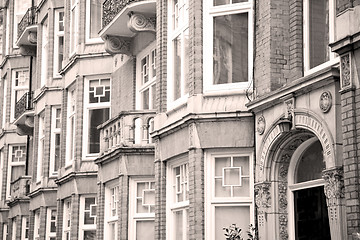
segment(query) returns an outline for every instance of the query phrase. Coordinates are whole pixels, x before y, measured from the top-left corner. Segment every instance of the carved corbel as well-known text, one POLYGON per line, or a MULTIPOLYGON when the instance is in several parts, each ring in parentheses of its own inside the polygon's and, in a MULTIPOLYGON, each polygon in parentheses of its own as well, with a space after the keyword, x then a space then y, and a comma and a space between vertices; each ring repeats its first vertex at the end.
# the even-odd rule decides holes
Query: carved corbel
POLYGON ((20 54, 23 56, 36 56, 36 47, 34 46, 29 45, 25 46, 26 45, 21 45, 20 47, 19 45, 20 54))
POLYGON ((28 41, 32 44, 37 44, 37 33, 35 32, 29 32, 28 37, 28 41))
POLYGON ((127 23, 129 29, 134 32, 156 32, 156 21, 154 17, 152 18, 147 17, 141 14, 130 12, 129 17, 129 19, 127 23))
POLYGON ((324 191, 327 199, 328 206, 332 206, 340 204, 340 200, 345 197, 344 196, 344 188, 343 171, 340 167, 335 169, 325 170, 323 173, 323 178, 325 181, 324 191))
POLYGON ((131 55, 131 50, 130 52, 131 44, 131 38, 115 36, 109 36, 109 35, 105 37, 105 49, 108 53, 113 54, 122 54, 131 55))
POLYGON ((341 82, 340 80, 341 89, 342 91, 350 89, 353 87, 352 77, 351 64, 351 55, 350 53, 346 53, 340 57, 340 76, 341 82))
POLYGON ((270 208, 271 206, 271 197, 270 193, 271 183, 267 182, 261 182, 263 183, 259 183, 255 184, 255 200, 256 206, 260 212, 262 212, 266 209, 270 208))

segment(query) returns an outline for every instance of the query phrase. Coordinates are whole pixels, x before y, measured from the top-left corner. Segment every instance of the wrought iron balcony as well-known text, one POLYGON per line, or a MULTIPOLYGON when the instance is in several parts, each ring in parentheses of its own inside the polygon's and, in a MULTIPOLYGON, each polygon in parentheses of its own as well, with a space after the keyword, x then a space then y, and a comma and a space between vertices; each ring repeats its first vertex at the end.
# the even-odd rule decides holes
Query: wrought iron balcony
POLYGON ((100 130, 100 155, 103 155, 121 146, 146 146, 153 143, 152 142, 149 134, 152 130, 153 126, 153 122, 155 115, 154 111, 141 110, 143 111, 135 111, 123 112, 98 127, 100 130))
POLYGON ((110 23, 118 13, 122 10, 128 5, 134 2, 147 1, 145 0, 105 0, 103 4, 103 10, 102 27, 104 27, 110 23))
POLYGON ((20 100, 16 102, 15 107, 15 112, 14 116, 16 120, 17 119, 24 113, 29 110, 32 110, 33 108, 32 98, 33 94, 32 92, 26 92, 20 99, 20 100))
POLYGON ((20 199, 26 197, 30 190, 30 181, 31 177, 29 176, 22 176, 10 183, 10 197, 11 195, 10 201, 15 201, 13 200, 20 199))
POLYGON ((37 24, 36 19, 36 7, 33 7, 29 8, 21 20, 18 25, 18 38, 20 38, 20 37, 23 33, 27 27, 37 24))

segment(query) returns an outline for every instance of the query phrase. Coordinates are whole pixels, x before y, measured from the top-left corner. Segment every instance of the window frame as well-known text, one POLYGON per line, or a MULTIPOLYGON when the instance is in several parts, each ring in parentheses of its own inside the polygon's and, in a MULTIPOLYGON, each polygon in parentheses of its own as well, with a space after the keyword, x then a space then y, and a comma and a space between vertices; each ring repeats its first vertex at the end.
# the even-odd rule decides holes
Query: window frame
MULTIPOLYGON (((303 15, 302 17, 303 23, 303 68, 304 76, 306 76, 325 68, 339 62, 339 58, 335 52, 332 52, 330 47, 328 45, 329 56, 329 60, 323 63, 312 68, 310 68, 310 57, 309 38, 309 0, 303 0, 303 15)), ((335 0, 328 0, 329 8, 329 43, 335 42, 335 30, 336 8, 336 4, 335 0)))
MULTIPOLYGON (((185 50, 184 37, 186 30, 189 35, 189 0, 179 0, 179 2, 185 2, 182 7, 185 7, 184 12, 184 21, 179 23, 182 24, 174 29, 173 28, 173 24, 175 24, 173 20, 173 16, 177 16, 172 9, 174 0, 170 0, 168 4, 168 21, 167 28, 168 32, 167 49, 167 100, 168 110, 173 109, 185 103, 189 95, 189 90, 187 85, 186 87, 187 81, 184 75, 185 70, 184 61, 186 55, 185 50), (181 40, 181 66, 180 73, 181 71, 180 82, 180 97, 174 100, 174 89, 175 81, 173 65, 174 65, 174 53, 173 55, 174 48, 173 43, 175 39, 180 36, 181 40)), ((188 70, 189 73, 189 66, 187 66, 188 70)), ((190 41, 190 35, 189 38, 190 41)))
POLYGON ((250 224, 254 224, 255 220, 254 211, 254 169, 253 171, 254 163, 254 153, 250 150, 234 150, 230 149, 228 150, 210 150, 205 152, 205 159, 207 160, 204 167, 205 171, 205 238, 211 240, 215 239, 215 208, 220 206, 227 207, 249 207, 250 218, 250 224), (215 197, 215 192, 214 188, 215 186, 215 159, 220 157, 248 157, 249 161, 249 197, 215 197))
MULTIPOLYGON (((16 74, 19 73, 25 74, 27 71, 27 75, 24 76, 26 82, 26 77, 29 84, 30 78, 29 73, 29 69, 27 68, 21 68, 19 69, 13 69, 12 72, 11 87, 12 85, 11 98, 11 111, 10 122, 13 122, 15 119, 15 106, 17 102, 15 95, 16 91, 22 91, 26 92, 29 91, 29 85, 19 86, 15 86, 15 82, 17 78, 16 79, 16 74)), ((23 95, 19 97, 21 98, 23 95)))
MULTIPOLYGON (((99 36, 95 38, 91 38, 91 0, 86 0, 86 28, 85 35, 86 35, 85 39, 85 43, 88 44, 96 44, 103 43, 103 41, 101 37, 99 36)), ((102 20, 102 5, 101 3, 100 11, 101 15, 100 17, 102 20)), ((105 0, 100 1, 103 3, 104 1, 105 0)), ((101 30, 100 28, 99 31, 101 30)))
POLYGON ((63 240, 68 240, 71 239, 71 228, 72 218, 71 220, 72 214, 72 205, 71 198, 69 199, 65 199, 63 202, 63 221, 62 234, 62 238, 63 240), (69 234, 69 238, 67 239, 65 235, 69 234), (66 222, 69 222, 68 226, 67 226, 66 222))
POLYGON ((105 184, 105 196, 104 217, 104 239, 109 239, 111 227, 109 226, 113 225, 115 232, 114 231, 115 237, 114 239, 117 239, 118 235, 118 230, 119 208, 119 186, 117 180, 115 180, 110 183, 105 184), (116 205, 114 209, 112 205, 112 200, 114 200, 114 205, 116 205), (115 215, 112 214, 112 210, 115 210, 115 215), (113 190, 115 194, 112 194, 113 190))
MULTIPOLYGON (((155 210, 154 212, 144 213, 136 213, 137 202, 137 184, 140 183, 145 183, 149 184, 149 189, 146 190, 153 190, 155 193, 155 185, 153 189, 151 188, 151 184, 155 184, 155 179, 153 178, 130 178, 129 185, 129 222, 128 235, 130 240, 135 240, 137 239, 136 230, 137 225, 137 221, 153 221, 155 224, 155 210)), ((149 207, 149 211, 151 211, 151 207, 149 207)), ((154 211, 155 209, 155 203, 154 206, 154 211)))
MULTIPOLYGON (((83 119, 87 119, 88 121, 88 122, 84 121, 83 128, 83 160, 92 160, 96 158, 99 154, 101 152, 97 153, 89 153, 89 145, 88 147, 89 140, 89 120, 90 122, 89 114, 90 110, 103 109, 109 108, 109 116, 108 120, 111 119, 111 98, 112 90, 111 92, 112 84, 112 80, 110 76, 106 75, 102 75, 100 76, 90 76, 85 78, 84 81, 84 108, 83 119), (98 103, 89 103, 89 89, 90 81, 97 80, 99 81, 103 80, 107 80, 107 78, 110 82, 109 86, 110 88, 110 97, 108 102, 98 103)), ((100 141, 102 141, 101 138, 100 141)))
POLYGON ((77 93, 76 89, 72 88, 67 90, 67 106, 66 133, 67 131, 66 138, 66 154, 65 167, 71 166, 75 157, 75 151, 76 143, 75 145, 76 127, 76 114, 77 108, 75 102, 76 104, 77 93), (72 129, 70 126, 71 123, 72 129))
POLYGON ((62 54, 64 59, 64 45, 65 39, 64 34, 64 30, 60 31, 59 29, 60 19, 60 14, 63 13, 63 21, 62 19, 63 28, 65 28, 65 23, 64 25, 65 17, 65 13, 63 8, 59 8, 54 10, 54 56, 53 62, 54 60, 53 67, 53 78, 61 78, 61 76, 59 73, 61 69, 60 67, 59 69, 60 64, 61 64, 62 67, 62 63, 60 63, 59 62, 59 56, 61 52, 62 54), (63 38, 63 48, 61 51, 59 47, 60 39, 61 38, 63 38))
POLYGON ((203 93, 217 93, 242 92, 245 94, 246 89, 247 89, 253 80, 253 34, 253 0, 248 0, 247 2, 237 3, 233 3, 216 6, 211 6, 213 5, 212 1, 203 0, 204 12, 203 17, 203 21, 209 23, 205 26, 203 31, 204 39, 211 39, 211 41, 204 41, 203 48, 204 57, 203 72, 203 93), (242 13, 248 13, 248 81, 244 82, 240 82, 223 84, 213 84, 213 42, 214 36, 213 25, 214 27, 213 21, 214 17, 221 16, 237 14, 241 14, 242 13))
POLYGON ((37 162, 36 179, 36 183, 40 183, 42 179, 43 173, 44 172, 42 167, 43 167, 44 160, 45 154, 45 115, 43 112, 38 115, 38 147, 37 162))
POLYGON ((25 144, 11 144, 13 145, 8 145, 9 147, 8 161, 7 178, 6 197, 8 199, 10 199, 11 196, 10 193, 11 180, 12 176, 11 175, 12 167, 20 166, 24 166, 25 169, 26 160, 25 161, 17 162, 13 162, 12 159, 12 155, 15 147, 25 147, 25 152, 23 153, 25 156, 26 159, 26 146, 25 144))
MULTIPOLYGON (((166 189, 169 189, 166 193, 166 220, 167 218, 166 225, 166 239, 175 239, 175 234, 176 232, 174 224, 175 214, 173 213, 180 211, 183 213, 183 225, 182 223, 183 229, 183 233, 186 233, 189 222, 188 215, 189 211, 190 203, 189 199, 180 202, 176 202, 175 197, 176 192, 174 190, 176 186, 176 181, 174 178, 174 176, 176 180, 175 169, 175 168, 185 166, 187 173, 187 187, 187 191, 189 191, 189 163, 187 157, 181 157, 181 158, 168 162, 167 167, 166 174, 167 172, 166 189)), ((187 240, 188 236, 185 234, 183 234, 183 240, 187 240)))
POLYGON ((40 238, 40 224, 41 226, 40 221, 41 221, 40 214, 40 209, 38 209, 34 211, 34 226, 33 239, 35 240, 39 240, 40 238))
POLYGON ((70 45, 69 50, 70 56, 74 55, 77 51, 77 44, 79 32, 79 7, 79 0, 70 0, 70 34, 69 41, 70 45))
POLYGON ((157 57, 156 46, 156 41, 150 43, 147 47, 138 54, 136 58, 136 70, 137 68, 136 75, 136 109, 143 110, 151 110, 156 109, 156 98, 154 103, 152 100, 153 88, 155 85, 155 96, 156 94, 156 78, 157 80, 156 71, 156 63, 158 56, 157 57), (148 56, 149 56, 149 62, 148 73, 149 79, 146 83, 142 83, 142 71, 141 60, 148 56), (142 93, 147 90, 149 90, 149 109, 144 109, 143 104, 143 100, 142 93), (150 77, 153 75, 153 71, 152 66, 154 65, 155 67, 155 77, 150 77), (155 54, 155 62, 152 61, 152 55, 153 51, 155 54))
POLYGON ((4 129, 6 126, 6 117, 7 109, 7 105, 8 87, 8 83, 7 74, 3 79, 3 95, 2 112, 2 128, 4 129))
POLYGON ((46 16, 42 22, 41 25, 41 31, 42 37, 41 35, 42 40, 41 45, 41 70, 40 83, 41 81, 40 88, 41 88, 45 86, 47 82, 48 77, 48 73, 49 47, 50 43, 49 45, 49 20, 47 16, 46 16))
POLYGON ((16 5, 21 3, 18 1, 14 1, 13 24, 13 41, 12 46, 14 49, 18 49, 20 47, 15 44, 20 36, 18 36, 18 25, 23 17, 31 6, 31 2, 27 1, 22 1, 21 4, 24 4, 24 11, 18 11, 17 7, 20 7, 16 5), (25 5, 28 4, 27 6, 25 5), (19 17, 19 21, 18 19, 19 17))
MULTIPOLYGON (((59 106, 52 106, 51 109, 51 126, 50 147, 50 154, 49 173, 49 177, 54 177, 58 176, 58 172, 55 168, 56 164, 55 165, 56 157, 56 136, 59 135, 60 139, 60 143, 59 143, 61 146, 61 130, 62 114, 62 110, 61 106, 57 105, 59 106), (59 116, 60 125, 57 129, 56 127, 57 117, 56 115, 58 110, 60 110, 60 118, 59 116)), ((59 169, 60 163, 60 154, 58 157, 58 161, 57 165, 59 169)))
POLYGON ((48 207, 47 209, 46 226, 46 239, 56 239, 56 230, 55 232, 51 232, 51 222, 54 222, 55 224, 56 229, 57 227, 57 210, 56 208, 52 208, 48 207), (55 211, 55 220, 53 220, 51 219, 51 215, 52 211, 55 211))
POLYGON ((16 240, 16 235, 17 225, 16 218, 18 217, 13 217, 12 220, 12 229, 11 240, 16 240))
POLYGON ((97 216, 94 217, 94 224, 85 224, 84 221, 84 214, 86 211, 90 211, 90 216, 91 214, 91 207, 90 205, 90 210, 85 210, 85 202, 86 198, 94 198, 95 200, 95 204, 93 205, 97 206, 97 196, 95 195, 81 195, 80 198, 80 203, 79 222, 79 239, 83 239, 85 230, 86 231, 95 231, 96 233, 96 224, 97 216))
POLYGON ((21 230, 21 240, 28 240, 29 238, 29 216, 22 216, 21 219, 22 223, 21 230))

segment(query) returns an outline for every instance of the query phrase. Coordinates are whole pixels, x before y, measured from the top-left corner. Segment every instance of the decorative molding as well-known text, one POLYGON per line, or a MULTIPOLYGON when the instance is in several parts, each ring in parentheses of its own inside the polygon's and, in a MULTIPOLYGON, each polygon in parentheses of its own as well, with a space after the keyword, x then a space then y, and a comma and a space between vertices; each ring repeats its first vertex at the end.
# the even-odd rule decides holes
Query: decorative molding
POLYGON ((340 204, 340 199, 344 198, 345 194, 344 193, 344 189, 343 170, 340 168, 335 168, 337 169, 332 169, 323 171, 323 178, 325 182, 324 190, 327 201, 329 207, 340 204))
POLYGON ((259 117, 257 121, 257 132, 260 134, 258 135, 262 135, 265 131, 266 126, 266 122, 264 116, 262 115, 260 116, 259 117))
POLYGON ((259 183, 255 184, 254 191, 255 189, 255 200, 256 206, 260 212, 263 212, 265 208, 266 209, 271 207, 271 195, 270 193, 271 183, 267 182, 261 182, 263 183, 259 183))
POLYGON ((127 23, 128 28, 132 31, 136 33, 139 32, 151 32, 155 33, 156 31, 156 19, 157 18, 153 17, 152 18, 146 17, 142 14, 135 13, 131 12, 129 12, 129 19, 127 23))
POLYGON ((108 53, 113 54, 122 54, 131 55, 131 50, 130 52, 131 46, 131 38, 115 36, 107 35, 105 38, 105 49, 108 53))
POLYGON ((341 82, 340 80, 341 86, 341 90, 346 90, 352 88, 352 83, 351 64, 351 58, 350 53, 349 53, 342 55, 340 59, 340 72, 341 82))
POLYGON ((196 123, 191 123, 188 125, 189 135, 189 149, 197 148, 201 148, 200 140, 198 135, 197 126, 196 128, 196 123))
POLYGON ((323 92, 320 96, 319 105, 319 106, 321 110, 325 113, 329 112, 330 108, 331 110, 332 102, 332 96, 330 92, 328 91, 323 92))
POLYGON ((32 44, 37 44, 37 32, 29 32, 28 37, 28 41, 32 44))

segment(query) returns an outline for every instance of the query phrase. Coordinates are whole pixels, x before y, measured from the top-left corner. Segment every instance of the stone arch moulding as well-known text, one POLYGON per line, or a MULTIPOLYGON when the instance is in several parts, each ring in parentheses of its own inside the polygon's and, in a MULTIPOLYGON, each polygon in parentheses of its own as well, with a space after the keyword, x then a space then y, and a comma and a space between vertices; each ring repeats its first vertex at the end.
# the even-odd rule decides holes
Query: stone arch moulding
MULTIPOLYGON (((324 160, 326 163, 327 170, 336 166, 335 159, 334 141, 331 133, 325 121, 315 113, 310 110, 306 109, 294 109, 294 119, 293 121, 294 125, 291 129, 304 129, 309 131, 315 135, 319 140, 323 148, 324 156, 324 160)), ((264 138, 259 149, 259 154, 260 160, 256 167, 256 170, 259 174, 259 179, 257 179, 257 182, 268 181, 270 176, 266 171, 270 171, 271 163, 272 159, 269 158, 270 152, 272 150, 278 139, 288 132, 284 129, 278 124, 284 116, 280 116, 272 125, 272 127, 264 134, 264 138)))

